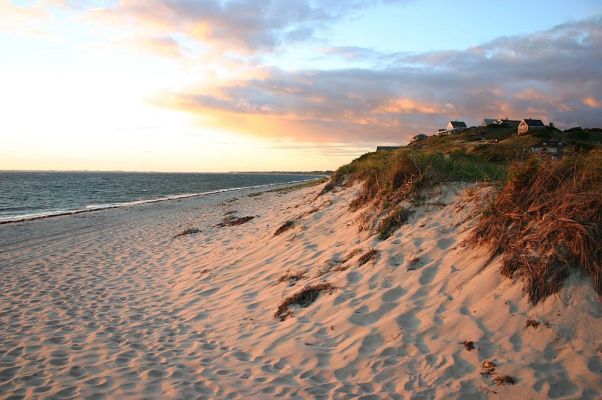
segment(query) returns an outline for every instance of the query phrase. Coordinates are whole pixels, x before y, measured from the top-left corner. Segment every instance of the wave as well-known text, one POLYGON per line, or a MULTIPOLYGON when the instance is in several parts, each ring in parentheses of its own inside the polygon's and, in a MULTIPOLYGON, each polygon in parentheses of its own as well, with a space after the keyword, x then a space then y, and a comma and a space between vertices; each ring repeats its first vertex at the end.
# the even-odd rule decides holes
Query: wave
POLYGON ((171 195, 158 198, 139 200, 124 202, 100 204, 91 204, 79 209, 44 211, 7 217, 0 217, 0 225, 4 224, 22 222, 48 218, 53 217, 78 214, 115 208, 119 208, 152 203, 196 197, 227 192, 249 189, 254 189, 299 183, 310 181, 318 178, 309 178, 311 179, 298 180, 286 182, 273 183, 258 185, 219 189, 205 192, 171 195))

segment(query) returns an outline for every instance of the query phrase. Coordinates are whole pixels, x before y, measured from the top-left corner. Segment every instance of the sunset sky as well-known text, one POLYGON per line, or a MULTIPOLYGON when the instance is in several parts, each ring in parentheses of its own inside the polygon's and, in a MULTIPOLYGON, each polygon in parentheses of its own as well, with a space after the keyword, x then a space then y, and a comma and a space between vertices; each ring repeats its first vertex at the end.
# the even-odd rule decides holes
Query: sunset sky
POLYGON ((450 119, 461 119, 474 126, 484 117, 539 118, 563 128, 574 126, 602 127, 602 2, 598 0, 555 1, 541 0, 345 0, 172 0, 72 1, 68 0, 14 1, 0 0, 0 169, 187 171, 291 170, 333 169, 380 144, 403 144, 413 135, 435 131, 450 119))

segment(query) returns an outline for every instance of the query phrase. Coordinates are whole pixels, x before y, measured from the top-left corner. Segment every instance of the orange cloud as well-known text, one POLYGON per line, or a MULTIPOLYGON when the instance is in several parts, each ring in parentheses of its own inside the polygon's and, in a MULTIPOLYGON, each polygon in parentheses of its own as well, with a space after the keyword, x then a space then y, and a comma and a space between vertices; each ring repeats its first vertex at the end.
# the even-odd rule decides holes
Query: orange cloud
POLYGON ((524 100, 540 101, 544 100, 544 101, 549 97, 534 89, 530 88, 517 92, 516 97, 517 99, 524 100))
POLYGON ((600 101, 593 97, 588 97, 584 99, 583 98, 582 103, 592 108, 600 108, 602 107, 602 103, 600 101))
POLYGON ((377 109, 376 112, 393 113, 400 113, 405 114, 412 113, 433 114, 440 113, 442 110, 433 104, 427 104, 427 103, 412 99, 405 97, 407 98, 399 98, 391 100, 386 103, 382 106, 377 109))

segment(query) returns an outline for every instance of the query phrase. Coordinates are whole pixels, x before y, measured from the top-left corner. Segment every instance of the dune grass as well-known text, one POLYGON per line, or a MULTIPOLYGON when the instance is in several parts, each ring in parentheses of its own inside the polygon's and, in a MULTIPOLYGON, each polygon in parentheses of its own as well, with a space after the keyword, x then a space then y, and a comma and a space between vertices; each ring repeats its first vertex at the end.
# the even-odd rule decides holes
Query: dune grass
POLYGON ((402 207, 398 207, 393 209, 385 218, 381 220, 377 229, 378 237, 381 240, 385 240, 389 238, 399 227, 407 222, 412 212, 406 208, 402 207))
POLYGON ((324 190, 324 193, 345 182, 350 183, 363 180, 363 187, 359 195, 350 206, 355 209, 362 207, 371 201, 390 202, 397 202, 417 193, 420 189, 447 181, 495 181, 504 177, 507 170, 506 164, 486 160, 478 156, 463 151, 446 154, 420 149, 403 148, 397 151, 368 153, 337 170, 324 190))
POLYGON ((490 246, 492 258, 502 253, 502 275, 512 278, 519 277, 525 281, 524 289, 532 303, 536 304, 550 295, 559 291, 563 282, 575 269, 590 277, 597 294, 602 294, 602 150, 596 150, 587 154, 555 161, 546 161, 534 159, 515 163, 510 167, 508 180, 479 222, 471 239, 472 243, 484 243, 490 246))
POLYGON ((564 281, 574 269, 590 277, 597 292, 602 295, 602 192, 600 180, 602 175, 602 151, 598 146, 556 161, 529 157, 528 147, 537 139, 531 136, 510 136, 500 142, 463 145, 469 138, 470 132, 462 139, 446 137, 430 139, 434 146, 412 146, 393 151, 368 153, 337 170, 321 193, 327 193, 337 187, 362 182, 361 190, 349 206, 353 211, 365 207, 375 233, 381 240, 385 240, 406 221, 411 211, 402 206, 402 201, 416 199, 428 188, 447 182, 490 182, 498 186, 499 190, 488 209, 482 215, 469 242, 489 245, 492 259, 501 253, 503 262, 501 273, 510 278, 522 278, 530 301, 535 304, 561 289, 564 281), (447 142, 454 144, 448 153, 440 151, 447 142))

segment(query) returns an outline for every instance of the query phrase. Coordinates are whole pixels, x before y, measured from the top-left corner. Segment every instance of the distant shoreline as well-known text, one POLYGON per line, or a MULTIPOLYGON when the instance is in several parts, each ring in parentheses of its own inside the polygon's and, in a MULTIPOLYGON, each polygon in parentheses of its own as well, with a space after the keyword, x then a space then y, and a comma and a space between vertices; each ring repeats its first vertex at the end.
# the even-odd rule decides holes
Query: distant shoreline
POLYGON ((31 221, 55 217, 81 214, 110 209, 127 207, 169 201, 174 200, 178 200, 209 195, 251 189, 257 189, 270 188, 276 186, 287 186, 319 179, 317 178, 265 184, 221 189, 203 192, 167 196, 159 198, 118 203, 111 203, 95 205, 88 205, 87 208, 83 208, 68 210, 60 210, 21 215, 7 218, 8 219, 0 219, 0 225, 31 221))

